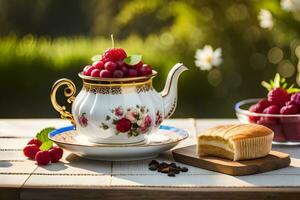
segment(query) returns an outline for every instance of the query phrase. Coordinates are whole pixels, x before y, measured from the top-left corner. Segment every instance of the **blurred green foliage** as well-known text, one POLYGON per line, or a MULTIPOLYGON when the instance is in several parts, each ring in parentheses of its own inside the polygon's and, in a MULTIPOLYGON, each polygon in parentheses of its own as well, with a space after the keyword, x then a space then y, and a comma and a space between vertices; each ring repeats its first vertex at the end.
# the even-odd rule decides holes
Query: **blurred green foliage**
POLYGON ((26 1, 12 0, 0 0, 0 70, 1 106, 0 117, 58 117, 50 104, 49 94, 52 84, 58 79, 64 77, 72 79, 80 90, 81 84, 77 74, 85 65, 91 63, 90 59, 93 55, 101 53, 111 46, 110 33, 114 33, 116 46, 125 48, 128 54, 139 53, 143 55, 143 59, 159 72, 159 76, 155 80, 155 86, 159 91, 163 88, 165 79, 170 68, 177 62, 182 62, 191 69, 183 75, 179 82, 179 99, 175 117, 234 117, 233 103, 246 98, 265 96, 267 92, 259 85, 262 80, 271 79, 277 71, 291 78, 291 83, 295 81, 297 60, 295 50, 300 43, 299 19, 295 13, 288 13, 281 10, 279 1, 267 0, 255 0, 251 1, 243 0, 191 0, 187 1, 179 0, 153 0, 149 1, 137 0, 109 1, 85 0, 30 0, 26 1), (222 65, 209 72, 200 70, 194 66, 194 56, 196 49, 201 48, 206 44, 212 45, 214 48, 221 47, 224 61, 222 65), (261 29, 258 24, 257 15, 261 8, 269 9, 277 20, 272 30, 261 29), (283 62, 289 64, 289 68, 294 73, 287 73, 283 62), (279 51, 281 58, 276 60, 279 51))

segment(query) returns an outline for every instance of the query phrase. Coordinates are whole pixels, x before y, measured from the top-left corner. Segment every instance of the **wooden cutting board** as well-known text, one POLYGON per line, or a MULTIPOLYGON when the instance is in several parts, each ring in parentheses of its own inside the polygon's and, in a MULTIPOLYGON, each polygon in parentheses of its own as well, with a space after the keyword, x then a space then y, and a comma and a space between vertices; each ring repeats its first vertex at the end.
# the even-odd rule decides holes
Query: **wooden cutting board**
POLYGON ((197 167, 230 175, 237 176, 247 175, 260 173, 274 170, 286 167, 288 167, 290 163, 290 159, 289 155, 281 152, 275 151, 271 151, 269 155, 265 157, 257 159, 241 161, 231 161, 226 159, 215 157, 210 156, 200 157, 196 154, 196 145, 192 145, 194 146, 189 146, 173 150, 172 153, 175 161, 183 163, 197 167))

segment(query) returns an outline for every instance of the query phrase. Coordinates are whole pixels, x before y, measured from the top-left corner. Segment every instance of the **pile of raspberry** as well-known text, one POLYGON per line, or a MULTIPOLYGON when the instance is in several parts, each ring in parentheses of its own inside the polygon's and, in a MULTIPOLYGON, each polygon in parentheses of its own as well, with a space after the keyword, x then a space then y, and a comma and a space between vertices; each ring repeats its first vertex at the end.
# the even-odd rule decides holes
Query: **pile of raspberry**
POLYGON ((138 63, 129 64, 125 62, 127 57, 127 55, 124 49, 120 48, 110 48, 105 51, 100 60, 96 61, 91 65, 87 65, 83 70, 83 75, 87 76, 105 78, 113 78, 134 77, 151 75, 152 73, 152 69, 150 65, 146 64, 144 64, 142 60, 138 61, 138 63))
MULTIPOLYGON (((277 114, 288 115, 299 114, 300 112, 300 93, 296 93, 290 94, 285 89, 281 88, 278 87, 271 90, 268 94, 267 99, 263 99, 249 108, 249 111, 256 113, 271 114, 277 114)), ((276 124, 278 119, 279 118, 271 117, 249 116, 249 120, 251 123, 266 124, 276 124)))
POLYGON ((36 161, 38 165, 46 165, 50 163, 55 163, 59 161, 62 157, 63 153, 63 151, 60 147, 56 146, 52 146, 49 150, 40 150, 40 146, 42 145, 42 142, 36 138, 32 138, 27 144, 23 150, 24 155, 27 157, 36 161))

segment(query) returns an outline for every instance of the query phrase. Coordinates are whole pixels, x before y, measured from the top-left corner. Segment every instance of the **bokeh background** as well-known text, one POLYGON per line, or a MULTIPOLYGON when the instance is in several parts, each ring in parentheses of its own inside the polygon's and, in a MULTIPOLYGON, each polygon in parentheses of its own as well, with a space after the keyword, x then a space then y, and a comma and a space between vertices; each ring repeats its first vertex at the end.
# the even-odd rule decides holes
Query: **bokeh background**
POLYGON ((154 84, 157 90, 162 90, 169 69, 177 62, 182 62, 191 69, 182 75, 179 84, 179 100, 177 109, 173 117, 221 118, 226 117, 235 117, 233 106, 237 101, 248 98, 265 96, 267 91, 259 84, 263 80, 272 79, 277 71, 291 83, 295 83, 298 71, 297 67, 300 41, 300 13, 295 6, 292 10, 284 9, 280 0, 155 0, 47 0, 0 0, 0 117, 4 118, 21 117, 59 117, 51 106, 49 95, 52 84, 58 79, 64 77, 72 79, 80 90, 82 84, 76 74, 87 64, 91 63, 90 59, 93 55, 101 53, 111 46, 110 34, 114 34, 116 46, 125 48, 128 54, 139 53, 143 55, 143 59, 159 72, 154 84), (207 44, 217 48, 222 48, 223 63, 209 71, 202 71, 195 66, 194 59, 195 51, 207 44), (274 26, 270 28, 262 28, 259 23, 258 16, 261 9, 266 9, 270 11, 274 20, 274 26))

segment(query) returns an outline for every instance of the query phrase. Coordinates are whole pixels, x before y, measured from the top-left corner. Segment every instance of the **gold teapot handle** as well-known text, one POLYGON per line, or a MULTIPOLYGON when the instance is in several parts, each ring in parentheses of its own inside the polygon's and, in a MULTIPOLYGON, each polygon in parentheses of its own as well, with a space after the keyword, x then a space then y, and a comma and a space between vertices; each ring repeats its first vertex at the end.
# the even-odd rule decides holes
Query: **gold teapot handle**
POLYGON ((66 85, 65 89, 64 90, 64 96, 67 97, 67 101, 68 103, 72 103, 75 99, 76 87, 74 83, 71 80, 64 78, 55 82, 53 86, 52 87, 50 95, 51 102, 55 110, 59 112, 61 116, 62 119, 69 119, 73 125, 75 125, 75 121, 74 118, 70 112, 66 111, 66 107, 64 106, 60 106, 57 101, 56 96, 56 95, 58 88, 64 85, 66 85))

